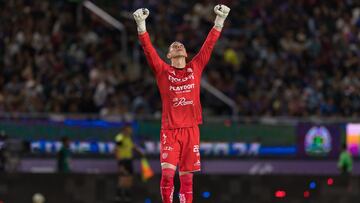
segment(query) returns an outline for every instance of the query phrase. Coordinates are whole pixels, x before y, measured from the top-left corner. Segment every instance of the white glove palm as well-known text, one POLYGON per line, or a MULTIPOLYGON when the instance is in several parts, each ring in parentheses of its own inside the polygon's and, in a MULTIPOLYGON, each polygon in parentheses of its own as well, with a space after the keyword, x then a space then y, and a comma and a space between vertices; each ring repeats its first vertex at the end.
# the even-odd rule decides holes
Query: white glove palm
POLYGON ((139 8, 141 9, 137 9, 133 14, 133 16, 137 24, 137 29, 139 33, 147 32, 146 31, 146 26, 145 21, 147 17, 148 17, 150 12, 149 11, 147 8, 139 8))
POLYGON ((224 22, 230 11, 230 8, 224 5, 220 4, 214 7, 214 11, 216 14, 217 15, 214 23, 215 25, 215 27, 217 27, 221 29, 223 26, 224 22))

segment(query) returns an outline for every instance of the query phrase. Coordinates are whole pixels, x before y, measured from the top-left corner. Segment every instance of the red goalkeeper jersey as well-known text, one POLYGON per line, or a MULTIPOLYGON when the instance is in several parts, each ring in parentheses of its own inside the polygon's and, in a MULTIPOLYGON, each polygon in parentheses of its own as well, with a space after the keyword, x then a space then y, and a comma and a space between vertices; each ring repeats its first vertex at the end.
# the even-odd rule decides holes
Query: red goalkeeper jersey
POLYGON ((212 28, 198 54, 182 69, 178 69, 164 62, 157 53, 152 44, 148 32, 138 35, 147 60, 155 75, 158 87, 160 92, 162 103, 162 121, 161 125, 162 129, 174 129, 178 128, 191 127, 202 123, 202 110, 200 100, 200 88, 201 76, 205 66, 208 62, 215 44, 220 35, 220 32, 213 28, 212 28))

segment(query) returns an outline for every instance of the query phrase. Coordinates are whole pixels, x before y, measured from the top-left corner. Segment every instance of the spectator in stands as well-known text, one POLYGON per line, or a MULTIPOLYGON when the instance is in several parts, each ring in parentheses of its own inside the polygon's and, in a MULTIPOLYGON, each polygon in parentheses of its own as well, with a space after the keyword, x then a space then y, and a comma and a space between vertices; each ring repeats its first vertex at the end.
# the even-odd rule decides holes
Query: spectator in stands
MULTIPOLYGON (((360 49, 358 45, 360 41, 360 1, 315 0, 309 1, 229 1, 235 14, 230 17, 227 23, 232 25, 224 33, 204 76, 214 86, 223 92, 238 104, 240 116, 287 116, 360 117, 360 49)), ((141 54, 137 64, 137 50, 139 46, 133 37, 128 37, 129 56, 136 56, 128 60, 121 56, 121 45, 119 34, 85 9, 81 11, 77 7, 77 3, 57 0, 51 1, 31 1, 9 0, 0 2, 0 112, 11 112, 98 113, 102 115, 125 114, 158 115, 161 108, 158 91, 148 70, 141 54)), ((141 6, 156 10, 157 15, 148 20, 155 37, 154 41, 159 53, 166 53, 170 41, 187 41, 187 49, 190 56, 195 53, 202 42, 202 38, 212 16, 208 15, 207 9, 213 7, 214 2, 209 0, 198 1, 160 0, 156 1, 115 1, 110 4, 105 1, 95 1, 98 5, 124 23, 129 36, 135 36, 136 29, 129 17, 132 11, 141 6), (162 25, 175 25, 173 29, 162 25)), ((232 112, 222 103, 205 93, 202 99, 204 113, 212 115, 228 114, 232 112)))

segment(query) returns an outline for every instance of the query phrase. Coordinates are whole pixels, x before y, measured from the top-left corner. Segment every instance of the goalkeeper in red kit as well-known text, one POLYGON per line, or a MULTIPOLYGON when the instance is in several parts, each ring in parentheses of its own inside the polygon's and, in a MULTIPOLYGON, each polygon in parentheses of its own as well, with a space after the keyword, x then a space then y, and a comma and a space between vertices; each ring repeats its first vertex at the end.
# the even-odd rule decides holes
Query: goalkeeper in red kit
POLYGON ((155 75, 162 102, 162 116, 160 138, 160 157, 162 172, 160 187, 162 199, 163 203, 169 203, 173 202, 174 185, 173 181, 175 173, 177 167, 179 167, 180 187, 179 197, 181 203, 192 203, 193 172, 200 171, 201 167, 199 148, 199 130, 198 125, 202 123, 202 111, 200 101, 200 86, 201 76, 206 64, 207 64, 214 46, 220 35, 225 20, 230 10, 226 5, 218 5, 213 8, 216 15, 214 24, 198 54, 189 62, 186 63, 187 53, 183 44, 179 42, 173 42, 170 46, 166 57, 171 60, 171 64, 165 63, 158 55, 151 42, 149 35, 146 30, 146 26, 145 21, 149 14, 149 10, 145 8, 141 8, 132 13, 137 24, 138 36, 148 62, 155 75))

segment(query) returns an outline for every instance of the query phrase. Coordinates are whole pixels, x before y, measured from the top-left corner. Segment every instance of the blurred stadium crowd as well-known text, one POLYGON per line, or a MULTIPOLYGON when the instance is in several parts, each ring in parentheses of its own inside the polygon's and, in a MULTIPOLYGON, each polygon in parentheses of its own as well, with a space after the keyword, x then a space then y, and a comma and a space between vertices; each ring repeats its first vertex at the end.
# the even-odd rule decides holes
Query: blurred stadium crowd
MULTIPOLYGON (((184 43, 191 57, 198 51, 213 23, 214 15, 212 10, 214 5, 219 2, 229 5, 232 9, 221 38, 203 76, 214 86, 236 101, 239 107, 241 116, 305 116, 360 117, 360 1, 350 0, 291 0, 287 1, 273 0, 256 1, 250 0, 201 1, 179 0, 131 0, 113 1, 99 0, 94 2, 121 21, 126 27, 129 58, 122 57, 120 33, 79 5, 77 0, 55 0, 51 1, 33 0, 7 0, 0 3, 0 112, 47 112, 98 113, 102 115, 134 113, 139 114, 159 114, 161 107, 160 98, 152 75, 138 44, 135 23, 130 14, 138 7, 149 7, 151 14, 146 26, 159 52, 163 57, 172 41, 178 40, 184 43), (133 58, 136 54, 140 57, 140 65, 133 58)), ((202 98, 205 113, 209 115, 229 114, 231 110, 213 97, 203 93, 202 98)))

